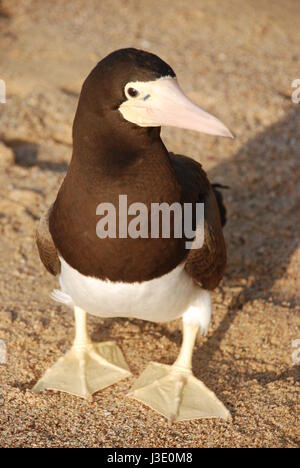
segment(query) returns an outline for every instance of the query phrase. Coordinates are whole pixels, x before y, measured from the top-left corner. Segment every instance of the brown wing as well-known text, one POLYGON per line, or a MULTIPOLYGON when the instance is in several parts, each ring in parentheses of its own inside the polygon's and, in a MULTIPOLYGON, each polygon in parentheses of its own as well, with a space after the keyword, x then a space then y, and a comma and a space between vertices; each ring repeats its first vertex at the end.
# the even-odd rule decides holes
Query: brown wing
POLYGON ((51 274, 56 275, 60 272, 61 267, 60 262, 55 245, 49 230, 49 217, 52 209, 52 205, 47 212, 41 217, 36 233, 36 242, 38 249, 40 258, 45 267, 51 274))
POLYGON ((223 235, 219 209, 214 191, 207 178, 206 174, 199 163, 184 156, 169 154, 177 176, 183 188, 184 201, 200 202, 204 202, 204 243, 202 247, 198 249, 191 249, 186 258, 185 270, 192 276, 194 280, 205 288, 211 290, 217 287, 223 276, 226 264, 226 247, 223 235))

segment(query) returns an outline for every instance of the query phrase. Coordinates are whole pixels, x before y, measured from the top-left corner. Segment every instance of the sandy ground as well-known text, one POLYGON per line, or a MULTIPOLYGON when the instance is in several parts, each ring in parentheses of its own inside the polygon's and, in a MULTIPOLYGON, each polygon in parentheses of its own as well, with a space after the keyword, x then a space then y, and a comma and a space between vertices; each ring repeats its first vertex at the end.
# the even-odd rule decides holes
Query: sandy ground
POLYGON ((300 107, 290 101, 292 79, 299 78, 300 15, 298 1, 234 0, 170 1, 162 0, 97 0, 64 2, 56 0, 2 1, 0 12, 0 77, 7 83, 7 104, 0 104, 0 313, 0 337, 7 346, 7 363, 0 365, 0 446, 8 447, 299 447, 299 367, 292 363, 293 340, 300 339, 300 239, 299 235, 300 201, 299 123, 300 107), (214 316, 208 337, 200 340, 194 356, 194 373, 221 398, 232 413, 232 421, 204 420, 169 425, 161 416, 125 396, 133 381, 151 360, 172 363, 178 353, 181 337, 180 322, 159 325, 133 320, 89 320, 90 331, 94 340, 115 339, 122 349, 135 376, 95 395, 92 403, 67 395, 51 392, 35 395, 30 390, 44 370, 69 348, 73 335, 73 317, 67 309, 51 301, 48 295, 57 282, 42 268, 34 243, 34 230, 39 216, 54 199, 71 155, 71 127, 81 83, 94 64, 109 52, 123 46, 135 46, 155 52, 171 64, 186 92, 207 110, 218 115, 236 134, 237 139, 230 141, 179 130, 164 130, 163 135, 169 149, 187 154, 201 161, 213 181, 231 186, 225 195, 229 220, 225 230, 228 247, 228 268, 221 287, 213 293, 214 316))

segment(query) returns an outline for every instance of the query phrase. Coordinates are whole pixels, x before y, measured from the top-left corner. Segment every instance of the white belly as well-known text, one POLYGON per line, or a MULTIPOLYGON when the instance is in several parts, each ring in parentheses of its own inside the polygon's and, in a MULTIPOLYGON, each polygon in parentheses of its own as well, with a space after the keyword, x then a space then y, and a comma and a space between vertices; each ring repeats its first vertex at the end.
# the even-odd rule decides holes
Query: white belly
POLYGON ((195 284, 190 276, 186 273, 182 264, 169 273, 159 278, 141 283, 129 283, 105 281, 83 275, 67 264, 61 257, 61 265, 60 284, 61 290, 53 290, 52 297, 56 300, 71 306, 78 306, 90 314, 101 317, 127 317, 159 322, 169 321, 182 316, 189 306, 195 302, 201 293, 201 289, 195 284))

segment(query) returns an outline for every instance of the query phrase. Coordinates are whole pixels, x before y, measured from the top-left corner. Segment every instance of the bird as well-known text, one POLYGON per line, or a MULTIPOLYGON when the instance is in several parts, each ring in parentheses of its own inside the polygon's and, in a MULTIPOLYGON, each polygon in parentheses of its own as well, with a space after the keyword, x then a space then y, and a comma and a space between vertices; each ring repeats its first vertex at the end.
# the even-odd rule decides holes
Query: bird
POLYGON ((230 418, 230 412, 211 390, 193 374, 192 357, 197 335, 207 335, 211 319, 212 308, 211 293, 219 284, 224 274, 226 263, 226 248, 222 228, 226 214, 219 185, 211 185, 200 163, 189 157, 169 152, 161 139, 161 127, 168 126, 232 138, 233 134, 221 121, 198 106, 185 95, 171 66, 153 53, 133 48, 123 48, 110 53, 95 66, 83 83, 73 124, 73 152, 67 172, 54 202, 42 217, 37 228, 36 241, 40 258, 46 269, 59 278, 59 288, 52 292, 53 299, 74 309, 75 337, 71 349, 45 372, 32 390, 37 393, 43 390, 57 390, 85 398, 130 376, 131 372, 120 348, 113 341, 93 343, 87 331, 87 314, 94 315, 102 319, 123 317, 161 323, 181 318, 183 338, 178 357, 172 365, 152 361, 133 384, 128 395, 172 421, 206 418, 230 418), (153 204, 169 206, 191 204, 194 221, 196 204, 204 205, 203 230, 203 242, 194 248, 198 230, 196 225, 190 248, 186 247, 186 235, 176 236, 173 224, 169 236, 129 236, 120 231, 121 218, 120 196, 126 196, 126 201, 132 208, 138 203, 151 210, 153 204), (115 206, 117 226, 112 235, 98 235, 96 226, 100 219, 97 207, 102 203, 115 206))

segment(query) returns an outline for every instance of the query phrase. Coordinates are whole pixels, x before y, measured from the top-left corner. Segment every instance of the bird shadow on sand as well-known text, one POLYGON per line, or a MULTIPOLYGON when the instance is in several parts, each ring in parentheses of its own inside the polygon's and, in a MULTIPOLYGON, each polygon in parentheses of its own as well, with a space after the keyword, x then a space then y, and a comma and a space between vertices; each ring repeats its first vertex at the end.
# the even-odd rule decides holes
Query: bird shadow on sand
POLYGON ((12 149, 14 157, 14 161, 16 165, 26 168, 37 167, 42 171, 48 171, 60 173, 65 173, 68 167, 67 163, 63 162, 57 162, 48 158, 49 159, 40 159, 40 154, 41 150, 38 144, 27 140, 21 139, 11 139, 3 138, 3 142, 12 149))
MULTIPOLYGON (((287 113, 285 117, 250 139, 235 155, 216 166, 209 174, 210 181, 229 185, 231 190, 223 193, 228 212, 228 223, 225 229, 225 233, 228 246, 228 267, 223 284, 230 288, 242 285, 238 294, 234 293, 225 315, 218 326, 204 343, 198 347, 194 354, 194 367, 196 376, 201 378, 211 388, 217 388, 220 375, 215 357, 225 336, 237 315, 247 303, 260 299, 278 305, 287 304, 291 310, 297 299, 293 293, 289 296, 287 290, 282 293, 272 290, 275 283, 282 278, 300 241, 295 227, 299 225, 300 185, 299 147, 300 143, 300 109, 293 109, 287 113), (210 366, 215 372, 206 371, 210 366)), ((180 347, 181 337, 180 331, 170 331, 162 324, 152 324, 148 326, 146 322, 134 320, 141 333, 149 333, 156 337, 161 333, 180 347)), ((264 384, 293 377, 297 378, 298 370, 294 368, 283 371, 281 374, 270 372, 255 374, 244 374, 240 376, 241 381, 256 379, 264 384)), ((96 333, 98 339, 108 338, 108 334, 99 328, 96 333)), ((231 373, 239 373, 238 369, 233 369, 234 363, 230 362, 231 373)))

